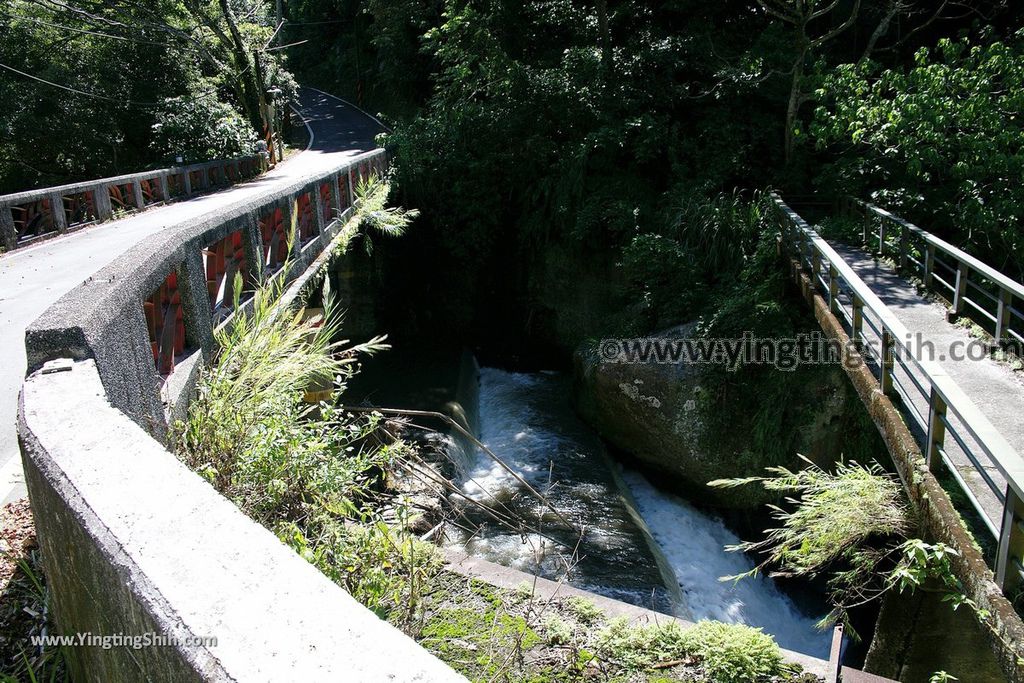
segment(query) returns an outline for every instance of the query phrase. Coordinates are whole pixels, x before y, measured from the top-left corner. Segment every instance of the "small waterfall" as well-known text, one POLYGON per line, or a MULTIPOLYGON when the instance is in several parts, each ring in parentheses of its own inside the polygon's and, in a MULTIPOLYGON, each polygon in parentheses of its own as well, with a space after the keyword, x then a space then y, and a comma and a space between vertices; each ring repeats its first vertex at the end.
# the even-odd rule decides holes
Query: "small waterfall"
MULTIPOLYGON (((445 405, 445 411, 473 436, 479 436, 479 382, 480 368, 473 354, 465 349, 460 360, 455 399, 445 405)), ((476 462, 477 446, 456 429, 450 429, 450 444, 448 450, 451 460, 458 468, 462 477, 468 477, 476 462)))
MULTIPOLYGON (((556 373, 513 373, 485 367, 480 372, 479 401, 479 438, 578 527, 587 529, 582 541, 551 524, 544 531, 559 537, 571 548, 579 540, 577 557, 570 557, 538 534, 507 529, 467 507, 467 515, 480 527, 474 535, 454 530, 447 543, 494 562, 551 578, 561 578, 570 563, 569 583, 588 590, 691 619, 705 618, 764 627, 784 647, 816 656, 827 656, 830 637, 814 629, 816 618, 805 615, 767 579, 759 577, 734 584, 719 582, 721 576, 743 573, 753 566, 743 553, 726 553, 723 546, 739 541, 718 519, 703 513, 679 498, 659 491, 634 471, 617 473, 600 440, 575 415, 569 403, 568 378, 556 373)), ((518 480, 483 453, 470 451, 475 456, 462 487, 463 493, 484 505, 500 505, 526 520, 551 520, 544 505, 526 491, 518 480)))
POLYGON ((667 610, 673 603, 674 583, 663 578, 649 538, 644 535, 615 482, 602 442, 575 415, 569 402, 568 377, 551 373, 524 374, 483 367, 480 377, 480 440, 551 503, 573 525, 571 529, 555 517, 545 503, 527 491, 519 480, 484 453, 479 451, 462 487, 464 495, 494 510, 527 523, 522 530, 499 524, 473 506, 465 507, 466 521, 480 527, 474 534, 451 528, 448 543, 489 560, 554 579, 563 578, 571 565, 568 580, 573 585, 637 604, 667 610))
POLYGON ((803 614, 790 599, 778 590, 771 579, 761 575, 737 581, 719 581, 721 577, 732 576, 749 571, 754 565, 744 553, 723 551, 725 546, 739 543, 740 539, 727 528, 721 520, 698 510, 681 498, 658 490, 639 473, 627 470, 622 475, 654 537, 661 546, 674 572, 692 618, 705 619, 763 627, 782 647, 827 659, 832 636, 815 628, 816 619, 803 614))

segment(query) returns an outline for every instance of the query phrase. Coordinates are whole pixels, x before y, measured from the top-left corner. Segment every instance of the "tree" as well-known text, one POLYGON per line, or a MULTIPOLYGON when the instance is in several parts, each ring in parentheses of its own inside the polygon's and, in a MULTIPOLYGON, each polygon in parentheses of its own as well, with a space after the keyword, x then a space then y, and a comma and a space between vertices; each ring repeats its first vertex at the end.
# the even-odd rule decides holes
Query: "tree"
POLYGON ((825 30, 818 30, 839 8, 840 0, 756 0, 767 14, 792 26, 795 30, 795 49, 796 55, 791 68, 791 82, 786 110, 784 152, 786 164, 792 161, 794 138, 798 133, 796 125, 799 108, 809 99, 804 90, 804 77, 808 62, 819 48, 840 35, 854 24, 861 6, 861 0, 854 0, 843 21, 835 27, 825 30))
POLYGON ((150 152, 156 112, 166 108, 168 100, 178 97, 211 99, 240 109, 254 130, 268 131, 268 89, 280 89, 279 104, 293 95, 295 87, 278 54, 267 46, 275 29, 262 0, 154 0, 12 0, 0 13, 0 62, 4 67, 0 88, 12 105, 0 113, 0 127, 10 142, 0 154, 0 185, 9 190, 24 189, 33 184, 51 184, 135 170, 158 160, 150 152))
POLYGON ((819 94, 824 103, 817 110, 811 129, 820 149, 831 151, 836 160, 825 169, 822 187, 869 195, 1009 273, 1024 274, 1024 245, 1019 228, 1019 217, 1024 214, 1024 193, 1018 180, 1024 172, 1024 125, 1019 114, 1024 104, 1024 32, 1018 32, 1006 40, 996 40, 989 30, 974 38, 942 39, 934 49, 922 48, 915 54, 912 67, 883 69, 875 63, 839 65, 826 79, 819 94))

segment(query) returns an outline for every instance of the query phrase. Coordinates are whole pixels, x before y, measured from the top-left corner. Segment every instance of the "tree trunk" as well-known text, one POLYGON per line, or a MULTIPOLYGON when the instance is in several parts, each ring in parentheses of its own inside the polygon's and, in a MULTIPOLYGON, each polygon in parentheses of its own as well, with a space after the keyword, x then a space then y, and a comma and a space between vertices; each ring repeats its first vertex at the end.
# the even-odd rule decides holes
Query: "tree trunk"
POLYGON ((245 42, 238 27, 228 0, 219 0, 219 5, 227 26, 230 37, 229 45, 225 46, 230 50, 239 71, 238 77, 241 82, 241 88, 245 94, 243 98, 243 107, 252 124, 262 132, 269 130, 270 123, 266 118, 266 87, 258 54, 254 53, 253 69, 249 69, 250 59, 245 42))
POLYGON ((794 130, 800 105, 802 100, 802 81, 804 73, 807 51, 807 47, 802 47, 798 58, 794 65, 791 86, 786 115, 785 142, 784 152, 785 163, 788 167, 792 159, 794 144, 794 130))

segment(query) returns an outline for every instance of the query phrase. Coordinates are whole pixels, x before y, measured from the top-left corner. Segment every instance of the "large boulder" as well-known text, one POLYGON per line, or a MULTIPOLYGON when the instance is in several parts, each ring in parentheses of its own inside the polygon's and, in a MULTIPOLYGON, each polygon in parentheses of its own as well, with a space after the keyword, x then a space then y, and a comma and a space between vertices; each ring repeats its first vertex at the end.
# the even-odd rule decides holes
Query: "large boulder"
MULTIPOLYGON (((764 468, 772 465, 801 466, 797 452, 826 467, 838 458, 844 446, 844 431, 851 427, 844 414, 852 407, 845 377, 838 367, 802 367, 786 378, 786 386, 800 388, 787 397, 758 391, 759 383, 771 382, 770 368, 741 369, 729 378, 729 391, 722 391, 721 370, 690 363, 628 363, 603 361, 601 343, 587 342, 579 347, 575 355, 575 399, 579 414, 611 444, 639 461, 646 469, 663 476, 661 481, 695 501, 728 508, 751 508, 769 500, 757 487, 749 486, 736 489, 711 489, 706 485, 710 480, 764 474, 764 468), (754 430, 763 429, 764 414, 773 415, 783 422, 779 442, 774 449, 758 449, 754 430), (762 411, 761 401, 786 401, 772 410, 762 411)), ((690 323, 652 336, 676 339, 692 336, 697 324, 690 323)))

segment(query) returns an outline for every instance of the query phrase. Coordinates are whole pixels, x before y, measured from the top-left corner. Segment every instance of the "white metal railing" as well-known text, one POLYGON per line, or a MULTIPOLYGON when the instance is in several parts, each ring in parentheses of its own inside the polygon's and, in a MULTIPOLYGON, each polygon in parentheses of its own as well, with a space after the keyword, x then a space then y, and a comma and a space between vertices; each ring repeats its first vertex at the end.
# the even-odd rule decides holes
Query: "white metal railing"
POLYGON ((938 237, 876 205, 852 197, 847 199, 847 206, 858 209, 863 218, 863 244, 873 243, 877 238, 878 254, 891 254, 901 270, 907 269, 909 263, 913 263, 926 288, 933 289, 946 296, 955 315, 964 315, 990 332, 998 343, 1013 339, 1024 344, 1024 312, 1014 305, 1024 306, 1024 286, 994 268, 938 237), (890 226, 897 230, 886 230, 890 226))
POLYGON ((827 300, 830 310, 845 323, 852 339, 869 361, 884 394, 900 396, 923 435, 922 450, 930 470, 936 472, 944 465, 979 513, 998 542, 995 561, 996 582, 1005 590, 1024 580, 1024 516, 1024 460, 993 426, 987 418, 937 362, 925 358, 920 339, 911 336, 909 331, 831 246, 776 194, 771 194, 779 215, 782 244, 809 272, 812 284, 827 300), (991 519, 950 458, 947 436, 963 451, 1002 507, 1001 519, 991 519), (996 468, 1006 483, 995 482, 986 470, 987 466, 996 468), (865 327, 876 335, 881 343, 875 349, 865 334, 865 327), (914 407, 916 397, 922 405, 927 404, 926 415, 914 407))

